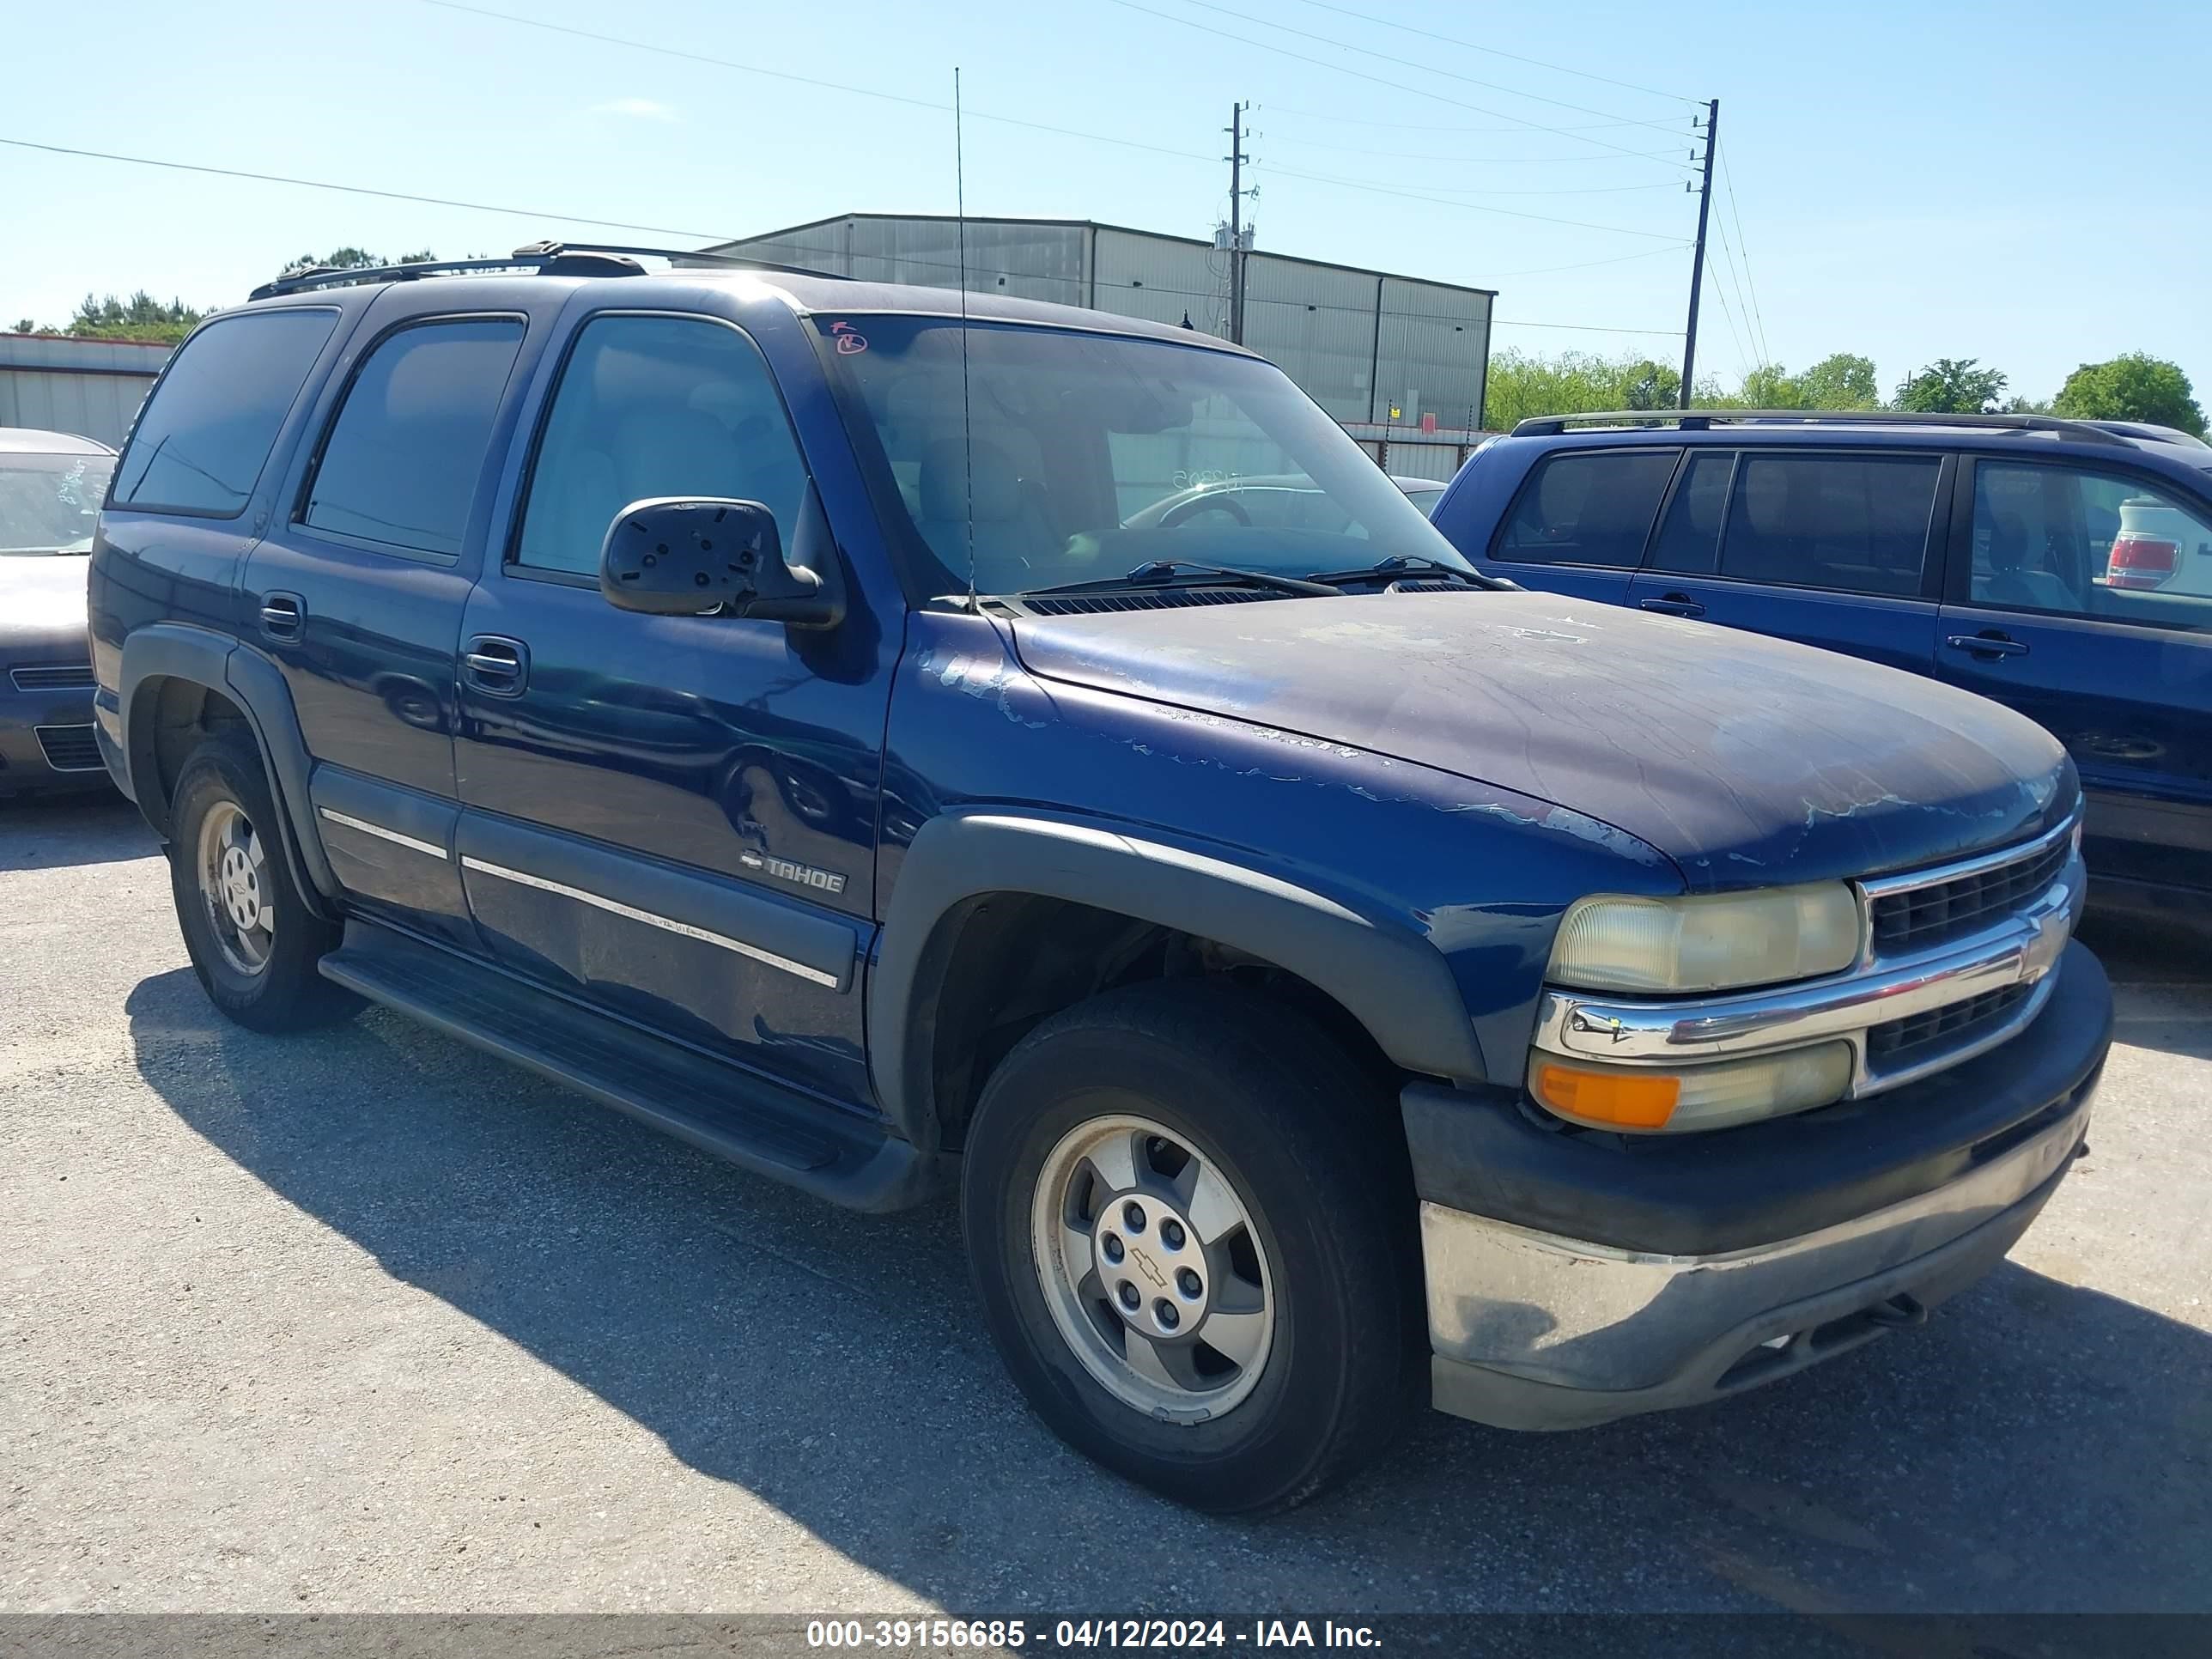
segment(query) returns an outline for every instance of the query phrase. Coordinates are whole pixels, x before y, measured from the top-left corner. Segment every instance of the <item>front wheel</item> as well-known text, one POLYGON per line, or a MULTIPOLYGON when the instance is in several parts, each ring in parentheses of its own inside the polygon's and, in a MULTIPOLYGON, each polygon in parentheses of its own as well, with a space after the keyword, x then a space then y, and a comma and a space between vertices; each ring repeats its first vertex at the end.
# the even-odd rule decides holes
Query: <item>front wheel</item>
POLYGON ((273 1032, 307 1028, 342 1016, 357 1006, 352 997, 320 976, 316 964, 338 942, 338 929, 309 912, 286 865, 275 801, 256 748, 240 734, 211 737, 191 753, 179 775, 171 809, 173 896, 188 954, 210 1000, 229 1018, 252 1030, 273 1032))
POLYGON ((1221 1513, 1287 1508, 1322 1491, 1375 1455, 1406 1417, 1425 1374, 1415 1206, 1393 1104, 1342 1052, 1285 1008, 1231 987, 1164 981, 1106 994, 1053 1017, 1024 1037, 992 1076, 970 1127, 961 1196, 969 1253, 994 1340, 1034 1409, 1072 1445, 1126 1476, 1192 1505, 1221 1513))

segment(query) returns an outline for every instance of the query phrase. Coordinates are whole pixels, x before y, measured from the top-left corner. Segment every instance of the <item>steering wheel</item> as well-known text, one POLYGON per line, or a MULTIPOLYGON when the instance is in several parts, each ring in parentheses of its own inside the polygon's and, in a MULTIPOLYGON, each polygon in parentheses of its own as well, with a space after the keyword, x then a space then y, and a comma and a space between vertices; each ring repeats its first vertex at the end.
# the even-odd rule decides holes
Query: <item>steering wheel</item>
POLYGON ((1158 525, 1162 529, 1176 527, 1204 513, 1219 512, 1243 527, 1251 527, 1249 514, 1235 498, 1233 492, 1223 491, 1198 495, 1164 514, 1158 525))

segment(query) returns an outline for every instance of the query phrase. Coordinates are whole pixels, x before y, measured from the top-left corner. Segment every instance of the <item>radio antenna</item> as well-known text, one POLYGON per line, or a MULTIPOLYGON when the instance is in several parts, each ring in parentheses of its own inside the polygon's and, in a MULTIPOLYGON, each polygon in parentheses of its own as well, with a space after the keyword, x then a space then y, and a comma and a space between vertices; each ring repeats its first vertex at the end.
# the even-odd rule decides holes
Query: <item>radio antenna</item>
POLYGON ((968 294, 964 208, 964 156, 959 66, 954 66, 954 104, 956 148, 956 198, 960 300, 960 356, 963 422, 964 531, 968 571, 968 606, 971 613, 981 611, 977 594, 974 518, 972 424, 969 398, 968 294))

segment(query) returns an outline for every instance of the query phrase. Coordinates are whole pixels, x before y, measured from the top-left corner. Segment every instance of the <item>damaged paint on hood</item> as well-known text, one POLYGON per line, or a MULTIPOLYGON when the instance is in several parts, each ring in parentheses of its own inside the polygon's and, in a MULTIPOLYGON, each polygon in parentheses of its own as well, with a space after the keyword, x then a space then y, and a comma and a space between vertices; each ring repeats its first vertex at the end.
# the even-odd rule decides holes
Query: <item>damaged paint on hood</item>
POLYGON ((1240 720, 1431 767, 1547 801, 1635 836, 1673 859, 1694 890, 1867 875, 1932 864, 2024 837, 2063 821, 2079 797, 2070 761, 2042 728, 1994 703, 1930 680, 1783 641, 1540 594, 1486 592, 1273 600, 1237 605, 1015 622, 1020 659, 1033 675, 1240 720))

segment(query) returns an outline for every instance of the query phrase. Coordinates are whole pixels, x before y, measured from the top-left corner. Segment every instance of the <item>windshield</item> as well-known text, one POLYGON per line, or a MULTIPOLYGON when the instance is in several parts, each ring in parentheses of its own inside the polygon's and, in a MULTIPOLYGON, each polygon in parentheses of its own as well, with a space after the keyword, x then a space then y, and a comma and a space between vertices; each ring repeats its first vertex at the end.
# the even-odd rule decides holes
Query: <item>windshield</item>
POLYGON ((40 453, 0 453, 0 556, 88 553, 97 517, 115 462, 107 455, 66 455, 40 453))
POLYGON ((1405 556, 1468 568, 1419 510, 1339 427, 1269 363, 1209 349, 1053 328, 969 324, 964 422, 959 322, 948 319, 873 315, 818 320, 866 411, 908 514, 935 563, 923 579, 935 594, 967 590, 971 532, 977 591, 1009 594, 1121 574, 1164 560, 1298 576, 1405 556))

